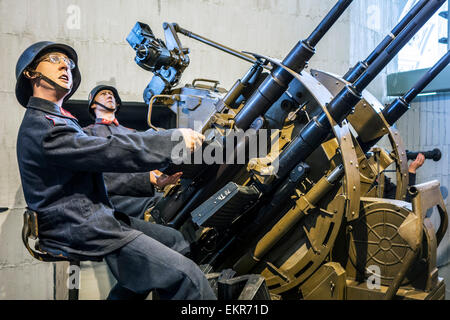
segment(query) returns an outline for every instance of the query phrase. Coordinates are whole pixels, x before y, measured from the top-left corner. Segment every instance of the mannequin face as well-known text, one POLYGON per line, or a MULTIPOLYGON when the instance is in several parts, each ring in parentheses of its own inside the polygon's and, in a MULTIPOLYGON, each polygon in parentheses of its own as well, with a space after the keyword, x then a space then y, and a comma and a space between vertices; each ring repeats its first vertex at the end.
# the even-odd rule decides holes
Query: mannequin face
MULTIPOLYGON (((116 100, 114 95, 112 91, 110 90, 102 90, 95 96, 94 100, 104 105, 109 108, 116 110, 117 105, 116 104, 116 100)), ((103 108, 97 104, 93 104, 93 107, 98 108, 103 108)))
MULTIPOLYGON (((45 55, 39 59, 40 61, 36 67, 35 71, 41 73, 59 85, 64 88, 71 89, 73 84, 72 73, 68 62, 69 58, 65 54, 58 52, 52 52, 45 55)), ((49 84, 46 83, 41 85, 45 85, 49 86, 49 84)))

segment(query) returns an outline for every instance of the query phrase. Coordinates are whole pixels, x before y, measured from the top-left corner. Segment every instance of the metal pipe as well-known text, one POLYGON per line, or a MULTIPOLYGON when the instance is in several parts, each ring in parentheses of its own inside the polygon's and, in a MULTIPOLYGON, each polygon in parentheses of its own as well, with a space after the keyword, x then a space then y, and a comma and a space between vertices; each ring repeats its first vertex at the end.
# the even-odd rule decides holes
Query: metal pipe
POLYGON ((358 62, 354 67, 349 69, 343 78, 348 82, 352 83, 358 79, 359 77, 375 60, 388 46, 399 34, 417 14, 418 14, 428 1, 429 0, 421 0, 413 7, 393 29, 367 58, 363 61, 358 62))
POLYGON ((315 47, 325 34, 333 25, 337 20, 343 13, 351 3, 354 0, 341 0, 331 9, 327 15, 306 40, 306 41, 311 47, 315 47))
POLYGON ((445 0, 428 0, 427 4, 423 8, 411 21, 389 45, 375 60, 369 67, 353 84, 354 88, 359 92, 362 92, 367 86, 380 72, 390 61, 417 32, 445 2, 445 0))
POLYGON ((243 53, 211 40, 194 33, 185 29, 181 28, 178 24, 174 23, 173 24, 174 28, 176 32, 180 33, 186 36, 196 40, 220 50, 237 57, 251 63, 253 63, 257 62, 255 58, 252 56, 243 53))
POLYGON ((382 113, 388 123, 392 126, 409 108, 409 104, 445 67, 449 64, 450 60, 450 51, 446 51, 448 52, 431 68, 417 81, 407 93, 393 101, 389 106, 385 107, 382 113))
POLYGON ((257 243, 255 247, 251 251, 240 258, 232 268, 241 274, 247 272, 258 263, 263 256, 290 230, 303 218, 309 209, 314 207, 320 199, 330 191, 334 187, 334 183, 340 180, 344 172, 344 167, 341 165, 337 167, 327 176, 322 177, 308 192, 297 200, 295 206, 291 209, 273 226, 271 230, 264 235, 257 243))
MULTIPOLYGON (((266 80, 260 85, 258 89, 249 99, 246 104, 236 117, 235 122, 236 126, 241 129, 246 130, 257 117, 261 115, 287 90, 289 83, 293 80, 293 76, 281 67, 277 66, 266 80)), ((299 42, 289 53, 282 62, 283 65, 298 73, 302 71, 307 64, 310 58, 314 55, 315 51, 314 47, 318 42, 337 20, 347 8, 353 0, 340 0, 330 11, 318 26, 307 39, 299 42)))
MULTIPOLYGON (((417 81, 405 95, 396 99, 384 108, 382 111, 383 116, 389 125, 393 125, 399 118, 409 110, 410 103, 442 70, 449 64, 450 60, 450 55, 448 50, 447 53, 431 68, 417 81)), ((368 152, 381 138, 381 137, 371 141, 364 142, 358 137, 357 139, 363 151, 364 152, 368 152)))
MULTIPOLYGON (((273 71, 259 87, 255 93, 251 96, 235 118, 235 127, 238 129, 247 130, 252 122, 263 113, 284 93, 293 77, 290 73, 277 66, 273 71)), ((338 19, 353 0, 340 0, 331 10, 309 37, 305 40, 301 41, 294 47, 283 61, 285 66, 297 72, 301 71, 314 53, 315 49, 310 46, 308 42, 315 45, 338 19)), ((226 179, 221 178, 224 176, 233 176, 244 166, 223 164, 213 179, 209 181, 204 189, 204 194, 198 194, 194 207, 201 201, 208 197, 226 183, 226 179)), ((175 25, 175 30, 188 36, 193 34, 175 25)), ((241 145, 242 146, 246 145, 245 139, 241 145)), ((301 161, 296 161, 296 165, 301 161)))
POLYGON ((442 155, 440 149, 436 148, 435 149, 428 151, 412 151, 406 150, 406 155, 408 160, 415 160, 419 153, 421 153, 424 155, 425 159, 431 159, 434 161, 438 161, 440 160, 442 155))
MULTIPOLYGON (((396 38, 375 60, 361 76, 356 81, 353 85, 348 85, 341 90, 332 100, 327 106, 328 112, 335 121, 339 123, 346 117, 361 99, 361 93, 366 87, 398 52, 414 35, 439 8, 446 0, 430 0, 424 7, 400 33, 396 38)), ((296 139, 290 144, 280 156, 279 167, 288 172, 297 163, 304 160, 324 141, 331 131, 331 125, 325 112, 321 112, 318 116, 313 118, 300 132, 296 139)))

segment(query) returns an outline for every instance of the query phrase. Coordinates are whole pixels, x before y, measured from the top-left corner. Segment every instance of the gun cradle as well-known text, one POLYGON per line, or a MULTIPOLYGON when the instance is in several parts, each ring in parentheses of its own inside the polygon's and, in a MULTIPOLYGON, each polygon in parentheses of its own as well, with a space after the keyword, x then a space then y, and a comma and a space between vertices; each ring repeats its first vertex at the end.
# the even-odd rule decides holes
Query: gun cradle
MULTIPOLYGON (((245 153, 245 164, 215 164, 193 169, 194 174, 167 193, 152 211, 165 219, 155 220, 181 230, 197 247, 193 260, 208 270, 216 273, 231 269, 240 277, 255 274, 263 277, 272 298, 285 299, 444 299, 445 283, 437 277, 436 252, 448 225, 448 217, 437 180, 409 188, 412 204, 404 201, 408 190, 407 155, 400 134, 390 125, 401 112, 392 108, 387 111, 376 98, 364 89, 393 52, 398 52, 401 42, 414 34, 441 4, 442 0, 420 1, 415 12, 401 20, 406 31, 396 30, 396 38, 384 40, 367 61, 358 65, 367 69, 358 74, 352 68, 353 83, 330 73, 314 70, 310 74, 303 71, 314 50, 309 41, 301 41, 283 61, 255 54, 252 68, 223 97, 216 95, 217 101, 213 103, 207 99, 184 99, 195 107, 182 108, 172 106, 172 110, 185 119, 202 117, 202 133, 209 130, 208 142, 225 143, 232 128, 253 128, 258 138, 263 130, 271 130, 265 150, 257 150, 265 156, 253 157, 245 153), (395 199, 386 199, 384 193, 384 173, 394 163, 397 185, 395 199), (441 220, 440 228, 436 232, 426 215, 426 210, 437 206, 441 220), (384 136, 388 137, 392 148, 390 154, 375 144, 384 136), (262 68, 268 69, 271 75, 261 72, 262 68), (195 110, 202 110, 201 114, 194 114, 195 110)), ((244 139, 232 148, 246 150, 251 139, 244 139)), ((316 39, 320 32, 313 32, 312 39, 316 39)), ((176 92, 186 92, 186 87, 176 92)))
MULTIPOLYGON (((328 298, 352 299, 367 295, 366 281, 372 276, 367 270, 369 266, 378 265, 381 271, 379 298, 383 297, 398 272, 404 265, 405 252, 411 250, 406 241, 397 234, 393 240, 387 240, 396 233, 409 214, 419 215, 424 213, 412 212, 408 203, 381 198, 366 198, 378 196, 382 187, 375 182, 387 167, 394 163, 400 163, 396 157, 402 150, 389 154, 381 148, 370 153, 364 153, 358 143, 358 130, 351 126, 360 112, 356 112, 341 127, 306 160, 310 170, 284 197, 287 201, 278 204, 277 213, 264 218, 260 208, 275 198, 276 191, 264 193, 264 186, 270 186, 277 178, 268 167, 274 160, 274 154, 281 154, 283 150, 296 136, 307 120, 317 114, 333 96, 319 80, 317 76, 306 74, 299 75, 297 82, 291 84, 287 92, 264 115, 265 129, 279 129, 280 133, 271 137, 271 142, 278 138, 277 150, 269 150, 268 159, 249 159, 239 179, 230 177, 230 181, 240 180, 242 184, 231 182, 191 212, 186 224, 192 224, 199 228, 215 228, 218 233, 211 233, 215 238, 215 248, 204 251, 195 259, 200 263, 212 265, 213 269, 218 271, 231 267, 240 274, 256 273, 264 277, 271 294, 287 298, 293 295, 311 299, 328 298), (333 286, 325 290, 319 285, 310 285, 325 277, 332 277, 330 269, 339 276, 333 286), (354 184, 358 184, 357 211, 351 201, 354 184), (291 112, 303 105, 305 116, 293 118, 291 112), (289 110, 285 109, 288 96, 302 97, 291 103, 289 110), (327 178, 339 168, 343 168, 331 184, 327 178), (246 234, 247 230, 255 230, 251 234, 252 242, 246 234), (378 229, 386 231, 374 236, 378 229), (230 234, 235 238, 229 246, 230 234), (222 255, 217 258, 217 252, 223 249, 222 255)), ((435 261, 436 247, 436 236, 429 221, 424 221, 422 247, 396 294, 405 298, 428 298, 442 291, 443 284, 437 277, 435 261)), ((384 132, 391 133, 383 119, 375 121, 381 128, 372 127, 367 139, 378 137, 384 132)), ((369 96, 371 103, 364 99, 357 106, 374 110, 371 117, 381 117, 373 96, 369 96)), ((178 197, 172 200, 169 195, 161 203, 179 202, 180 194, 173 192, 178 197)), ((232 119, 234 117, 226 114, 220 118, 232 119)), ((211 104, 209 110, 215 110, 211 104)), ((164 212, 158 207, 158 213, 164 212)))

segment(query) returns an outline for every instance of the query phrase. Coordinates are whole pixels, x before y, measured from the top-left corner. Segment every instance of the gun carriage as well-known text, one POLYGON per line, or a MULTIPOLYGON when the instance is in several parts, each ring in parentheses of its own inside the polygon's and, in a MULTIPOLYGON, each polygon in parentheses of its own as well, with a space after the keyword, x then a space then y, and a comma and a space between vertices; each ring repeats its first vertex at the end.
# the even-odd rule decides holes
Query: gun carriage
MULTIPOLYGON (((315 51, 316 45, 352 2, 340 0, 330 11, 308 38, 299 42, 282 61, 254 53, 240 52, 181 28, 178 24, 163 23, 166 42, 156 38, 148 25, 138 22, 126 39, 136 52, 136 63, 155 74, 144 92, 144 99, 149 106, 148 122, 151 127, 151 112, 153 104, 165 105, 175 113, 178 127, 190 127, 203 132, 207 139, 200 153, 211 152, 216 162, 172 165, 165 172, 184 171, 180 183, 165 190, 163 198, 148 212, 152 220, 181 230, 198 246, 193 259, 208 272, 215 273, 231 269, 234 276, 257 275, 264 278, 271 299, 443 299, 445 292, 443 280, 438 277, 436 265, 437 248, 447 229, 447 212, 437 181, 431 181, 408 188, 407 153, 399 133, 392 125, 409 109, 409 104, 450 61, 448 53, 403 96, 384 106, 366 90, 367 86, 444 2, 443 0, 419 1, 364 61, 360 61, 342 77, 324 71, 306 68, 315 51), (205 43, 251 63, 250 70, 227 91, 219 87, 217 81, 200 79, 189 85, 175 88, 189 63, 189 50, 181 45, 178 33, 205 43), (395 165, 397 189, 395 199, 386 199, 383 195, 383 174, 390 165, 395 165), (426 211, 436 206, 441 219, 439 229, 435 229, 426 216, 426 211), (375 144, 384 136, 388 137, 392 151, 388 152, 375 144), (232 134, 237 131, 246 132, 239 138, 232 134), (249 149, 258 146, 256 155, 249 149), (412 202, 405 201, 408 192, 412 202)), ((194 154, 184 160, 196 159, 194 154)))

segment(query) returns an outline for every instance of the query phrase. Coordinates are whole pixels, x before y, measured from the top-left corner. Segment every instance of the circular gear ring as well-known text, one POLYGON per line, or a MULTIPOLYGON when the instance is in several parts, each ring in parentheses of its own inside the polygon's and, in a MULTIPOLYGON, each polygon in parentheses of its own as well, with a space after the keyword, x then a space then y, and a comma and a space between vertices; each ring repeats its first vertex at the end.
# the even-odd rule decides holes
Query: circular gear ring
MULTIPOLYGON (((366 278, 375 265, 380 271, 381 284, 385 285, 389 285, 405 262, 407 252, 412 249, 404 239, 398 233, 399 228, 410 212, 406 209, 387 202, 369 202, 363 208, 358 219, 351 223, 351 228, 349 234, 349 257, 360 278, 366 278)), ((423 270, 423 266, 415 264, 406 277, 404 283, 408 283, 416 278, 420 272, 417 269, 423 270)))

